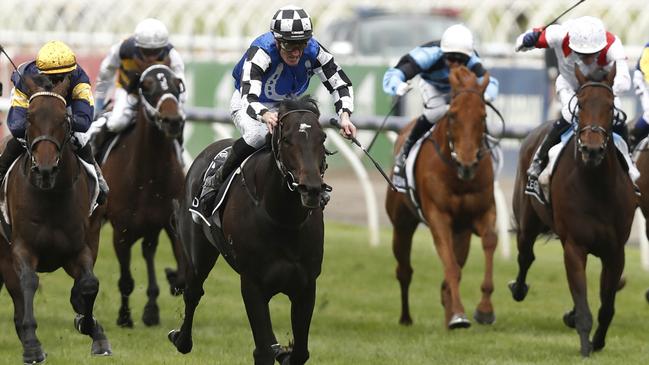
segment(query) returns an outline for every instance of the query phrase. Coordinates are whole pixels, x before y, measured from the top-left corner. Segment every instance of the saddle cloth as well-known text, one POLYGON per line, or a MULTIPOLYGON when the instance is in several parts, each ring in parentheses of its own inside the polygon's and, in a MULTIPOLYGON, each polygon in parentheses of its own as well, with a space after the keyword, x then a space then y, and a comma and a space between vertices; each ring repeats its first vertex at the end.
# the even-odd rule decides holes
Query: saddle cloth
MULTIPOLYGON (((414 173, 414 169, 416 161, 423 143, 433 132, 436 126, 434 124, 433 128, 426 133, 414 144, 409 153, 406 160, 406 181, 407 193, 416 210, 418 216, 422 223, 427 224, 420 206, 416 189, 416 183, 414 173)), ((502 169, 503 159, 502 149, 495 138, 488 135, 487 137, 493 147, 490 150, 492 157, 492 162, 494 174, 494 179, 496 179, 502 169)))
MULTIPOLYGON (((572 137, 574 137, 574 130, 571 128, 562 135, 559 143, 548 150, 548 162, 545 168, 541 173, 538 180, 546 202, 550 203, 550 196, 549 192, 551 179, 557 164, 558 160, 562 154, 564 148, 572 137)), ((612 134, 614 143, 619 155, 626 164, 627 171, 632 182, 634 183, 640 175, 639 171, 632 160, 626 143, 622 137, 616 133, 612 134)))

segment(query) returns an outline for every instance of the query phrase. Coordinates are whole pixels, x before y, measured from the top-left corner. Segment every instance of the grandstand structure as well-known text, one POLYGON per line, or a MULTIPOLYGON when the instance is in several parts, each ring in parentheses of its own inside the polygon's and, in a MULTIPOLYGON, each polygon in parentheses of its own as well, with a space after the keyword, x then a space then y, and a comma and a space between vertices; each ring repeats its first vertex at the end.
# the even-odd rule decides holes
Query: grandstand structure
MULTIPOLYGON (((70 44, 79 53, 93 53, 107 48, 131 32, 139 20, 148 17, 157 17, 169 25, 174 45, 186 55, 196 59, 222 57, 236 57, 254 36, 267 30, 268 22, 277 8, 292 2, 308 10, 314 19, 316 35, 333 21, 352 14, 358 8, 378 7, 398 11, 420 12, 441 11, 457 12, 470 28, 475 29, 482 41, 481 52, 488 54, 499 54, 505 57, 513 53, 512 43, 518 34, 528 28, 545 24, 578 0, 456 0, 452 2, 435 0, 422 1, 364 0, 222 0, 218 1, 206 0, 115 0, 98 2, 90 0, 3 0, 0 13, 0 44, 17 52, 29 51, 52 39, 60 39, 70 44)), ((639 54, 639 48, 649 40, 649 12, 645 11, 646 2, 634 0, 587 0, 566 16, 571 17, 588 14, 601 17, 609 30, 620 36, 632 56, 639 54)))

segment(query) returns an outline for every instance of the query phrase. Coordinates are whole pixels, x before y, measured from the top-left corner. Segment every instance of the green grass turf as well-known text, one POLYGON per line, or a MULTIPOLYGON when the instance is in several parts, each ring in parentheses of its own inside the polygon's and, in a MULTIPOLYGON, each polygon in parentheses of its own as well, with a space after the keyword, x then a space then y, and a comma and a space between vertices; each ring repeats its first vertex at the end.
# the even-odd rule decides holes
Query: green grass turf
MULTIPOLYGON (((469 329, 450 332, 443 328, 443 313, 439 296, 442 270, 429 233, 422 228, 416 233, 412 258, 415 272, 411 288, 411 307, 414 323, 411 327, 399 326, 398 321, 400 308, 398 284, 394 276, 395 262, 391 252, 389 229, 382 230, 380 247, 369 247, 365 228, 328 222, 326 229, 324 270, 318 281, 317 301, 310 333, 310 364, 580 364, 578 334, 562 325, 562 313, 572 306, 564 271, 561 246, 555 241, 536 243, 537 258, 527 279, 531 287, 528 297, 521 304, 512 300, 505 283, 515 277, 517 269, 515 257, 505 261, 498 252, 495 263, 495 290, 493 298, 497 319, 493 326, 474 325, 469 329)), ((144 326, 140 318, 146 298, 146 275, 139 242, 133 249, 133 275, 137 283, 130 302, 136 327, 124 330, 115 325, 120 298, 117 287, 118 269, 109 228, 105 227, 102 233, 100 254, 95 271, 101 284, 95 312, 112 343, 114 356, 106 358, 91 358, 90 339, 77 333, 73 327, 73 313, 68 299, 72 281, 62 270, 49 274, 42 274, 35 305, 39 339, 48 355, 47 364, 251 364, 254 345, 239 290, 238 276, 220 259, 204 286, 206 293, 197 310, 194 325, 194 350, 188 355, 180 355, 166 338, 167 332, 181 324, 184 307, 181 297, 171 297, 162 270, 174 263, 165 235, 159 245, 156 269, 160 286, 161 325, 150 329, 144 326)), ((641 270, 637 249, 627 248, 626 287, 617 297, 616 314, 608 333, 606 348, 592 356, 591 364, 649 364, 649 305, 643 297, 649 283, 649 274, 641 270)), ((0 364, 21 364, 22 349, 13 327, 13 305, 4 287, 0 294, 0 364)), ((479 241, 474 239, 461 284, 462 298, 467 314, 471 316, 479 299, 484 261, 479 241)), ((290 340, 289 303, 285 296, 276 296, 271 303, 275 332, 282 345, 290 340)), ((588 269, 590 306, 595 320, 599 303, 598 294, 599 260, 591 256, 588 269)))

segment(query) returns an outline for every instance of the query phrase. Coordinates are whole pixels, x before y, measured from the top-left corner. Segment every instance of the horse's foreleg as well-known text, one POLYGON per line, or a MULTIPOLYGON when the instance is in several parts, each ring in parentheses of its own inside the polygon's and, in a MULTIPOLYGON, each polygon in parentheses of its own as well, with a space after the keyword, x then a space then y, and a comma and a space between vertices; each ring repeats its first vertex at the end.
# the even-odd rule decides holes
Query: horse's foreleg
POLYGON ((605 339, 607 331, 615 312, 615 298, 617 291, 617 287, 624 267, 625 261, 623 247, 614 257, 609 256, 602 258, 602 270, 600 280, 600 294, 601 306, 598 315, 598 325, 593 338, 593 351, 601 350, 605 345, 605 339))
MULTIPOLYGON (((308 342, 309 330, 315 303, 316 289, 316 283, 314 278, 305 289, 305 290, 297 295, 291 296, 291 321, 294 340, 294 344, 290 356, 290 360, 289 364, 294 365, 300 365, 305 363, 309 359, 308 342)), ((282 360, 282 365, 286 362, 282 360)))
POLYGON ((413 235, 418 225, 418 219, 408 216, 404 217, 403 214, 411 215, 407 212, 404 212, 397 217, 393 223, 393 233, 392 248, 394 257, 397 261, 396 276, 400 284, 401 298, 401 313, 399 323, 403 325, 412 325, 412 320, 409 308, 409 286, 411 282, 413 273, 413 269, 411 265, 411 252, 413 235))
POLYGON ((481 285, 482 298, 475 311, 474 318, 479 324, 492 324, 495 320, 495 316, 493 306, 491 300, 491 296, 494 290, 493 277, 493 266, 494 252, 496 248, 498 239, 494 229, 496 217, 495 207, 487 213, 476 225, 476 230, 481 237, 485 260, 485 268, 483 281, 481 285))
POLYGON ((241 291, 245 306, 250 326, 252 331, 255 344, 255 349, 253 352, 254 361, 255 365, 273 365, 275 361, 275 350, 277 346, 277 341, 273 332, 269 308, 269 299, 262 291, 254 279, 241 274, 241 291))
MULTIPOLYGON (((2 257, 0 256, 1 264, 3 275, 7 289, 12 298, 14 309, 14 324, 17 335, 22 345, 23 341, 22 325, 25 307, 23 293, 18 275, 15 271, 10 257, 2 257)), ((45 359, 44 352, 43 354, 41 361, 45 359)))
MULTIPOLYGON (((34 315, 33 304, 35 293, 39 285, 39 279, 34 268, 27 263, 31 262, 30 257, 24 257, 19 253, 14 252, 15 267, 17 270, 17 277, 19 285, 19 291, 22 298, 22 315, 18 317, 14 317, 16 328, 23 346, 23 359, 24 363, 39 363, 45 360, 46 356, 36 335, 37 324, 34 315)), ((26 255, 30 254, 26 252, 22 253, 26 255)), ((14 298, 14 306, 16 304, 14 298)))
POLYGON ((470 326, 470 322, 467 318, 461 300, 459 290, 459 284, 461 276, 461 268, 456 257, 453 245, 453 237, 451 229, 452 224, 450 216, 433 211, 430 208, 426 218, 430 225, 429 227, 432 234, 437 252, 442 262, 444 269, 444 279, 443 290, 448 290, 449 294, 444 299, 444 304, 446 311, 445 321, 446 325, 449 329, 466 328, 470 326))
POLYGON ((199 302, 204 293, 203 284, 214 265, 219 255, 218 251, 207 241, 204 238, 202 244, 196 244, 196 241, 192 241, 193 247, 199 251, 196 256, 196 260, 187 272, 187 277, 186 286, 183 294, 183 298, 185 306, 184 320, 179 330, 175 329, 169 332, 168 337, 180 353, 186 354, 190 352, 193 346, 192 337, 192 330, 194 313, 199 302))
POLYGON ((517 259, 519 270, 516 279, 508 284, 509 288, 515 301, 520 301, 524 300, 530 287, 526 284, 526 277, 530 267, 535 259, 534 249, 534 245, 536 238, 540 232, 540 222, 537 217, 533 216, 532 207, 528 206, 526 210, 519 219, 519 226, 517 232, 517 244, 518 252, 517 259))
POLYGON ((133 322, 129 305, 129 297, 134 289, 134 281, 130 271, 131 251, 132 241, 127 242, 121 238, 120 233, 114 230, 113 245, 119 263, 120 271, 120 276, 118 280, 118 286, 121 296, 121 303, 116 324, 121 327, 133 327, 133 322))
MULTIPOLYGON (((582 247, 578 247, 574 242, 568 241, 563 244, 564 248, 564 262, 570 289, 574 304, 574 311, 575 327, 580 338, 580 343, 581 355, 585 357, 589 356, 592 350, 592 345, 589 340, 590 332, 592 328, 592 315, 588 306, 587 293, 587 284, 585 271, 586 265, 587 253, 582 247)), ((618 285, 616 280, 615 285, 618 285)))
POLYGON ((166 276, 170 286, 170 293, 175 296, 182 294, 185 285, 187 265, 187 261, 180 241, 177 237, 172 227, 168 225, 165 230, 169 238, 177 265, 176 271, 170 268, 165 268, 166 276))
POLYGON ((144 324, 148 326, 158 325, 160 321, 159 314, 159 308, 157 303, 157 299, 159 295, 159 285, 158 287, 155 271, 155 255, 158 243, 158 231, 155 234, 149 237, 145 237, 142 242, 142 253, 146 263, 148 281, 147 294, 148 300, 144 308, 142 319, 144 324))
POLYGON ((93 314, 94 305, 99 289, 99 282, 93 272, 94 260, 94 255, 89 247, 85 247, 76 259, 63 266, 65 270, 75 280, 71 290, 70 301, 74 310, 77 314, 74 323, 77 330, 81 333, 87 335, 92 338, 91 354, 96 355, 107 356, 112 354, 111 346, 107 338, 104 333, 103 328, 95 318, 93 314))

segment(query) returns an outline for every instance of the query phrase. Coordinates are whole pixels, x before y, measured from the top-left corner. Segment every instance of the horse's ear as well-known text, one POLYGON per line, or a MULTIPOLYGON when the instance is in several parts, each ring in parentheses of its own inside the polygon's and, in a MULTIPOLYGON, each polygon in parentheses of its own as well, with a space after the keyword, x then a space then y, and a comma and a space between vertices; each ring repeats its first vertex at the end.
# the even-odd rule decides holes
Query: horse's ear
POLYGON ((578 81, 579 85, 582 85, 586 83, 587 81, 586 77, 584 75, 581 71, 578 65, 575 65, 575 75, 578 81))
POLYGON ((485 91, 489 84, 490 79, 490 75, 488 71, 483 75, 483 80, 480 86, 481 92, 483 95, 485 91))
POLYGON ((71 78, 69 74, 67 74, 62 81, 55 86, 52 91, 62 96, 66 96, 68 93, 69 87, 71 82, 71 78))
POLYGON ((607 84, 612 87, 614 83, 614 81, 616 74, 616 62, 614 62, 612 67, 610 71, 608 73, 606 79, 607 84))

